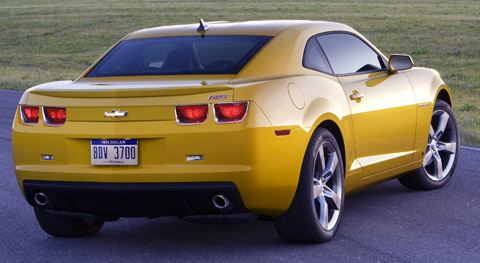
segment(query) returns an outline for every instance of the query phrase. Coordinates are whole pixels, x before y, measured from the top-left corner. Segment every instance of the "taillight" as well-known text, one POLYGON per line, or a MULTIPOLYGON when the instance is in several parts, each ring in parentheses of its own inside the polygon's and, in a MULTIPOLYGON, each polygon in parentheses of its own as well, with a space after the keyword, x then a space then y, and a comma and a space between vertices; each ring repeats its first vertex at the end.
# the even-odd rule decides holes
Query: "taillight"
POLYGON ((175 106, 175 110, 177 121, 177 123, 182 124, 200 124, 205 122, 207 118, 208 110, 208 104, 204 104, 200 105, 191 105, 175 106))
POLYGON ((34 124, 38 123, 39 117, 39 106, 31 106, 21 105, 20 107, 21 111, 22 121, 27 124, 34 124))
POLYGON ((65 123, 66 117, 66 108, 60 107, 43 107, 44 114, 45 118, 45 123, 49 125, 62 125, 65 123))
POLYGON ((239 122, 243 121, 246 115, 249 103, 247 102, 235 102, 233 103, 226 103, 214 104, 215 118, 218 123, 232 123, 239 122))

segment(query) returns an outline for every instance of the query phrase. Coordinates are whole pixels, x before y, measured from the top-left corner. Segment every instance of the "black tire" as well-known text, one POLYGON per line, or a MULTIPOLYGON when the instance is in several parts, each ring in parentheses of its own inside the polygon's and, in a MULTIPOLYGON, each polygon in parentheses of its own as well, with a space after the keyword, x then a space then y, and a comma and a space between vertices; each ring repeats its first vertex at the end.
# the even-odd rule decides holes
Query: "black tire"
POLYGON ((323 128, 318 128, 313 134, 306 151, 303 162, 298 185, 294 198, 287 212, 280 216, 273 219, 274 225, 278 233, 285 241, 293 243, 321 243, 329 241, 333 238, 339 227, 343 210, 344 198, 344 172, 342 156, 337 143, 332 133, 323 128))
POLYGON ((60 214, 47 210, 38 207, 34 207, 35 214, 38 222, 42 229, 47 233, 53 236, 60 237, 84 237, 91 236, 97 233, 102 227, 105 221, 97 221, 87 222, 80 218, 60 214))
POLYGON ((420 168, 403 176, 398 178, 401 184, 408 188, 418 190, 431 190, 440 188, 447 184, 455 170, 459 155, 460 140, 457 122, 456 118, 449 104, 442 100, 437 100, 434 107, 431 123, 427 147, 422 165, 420 168))

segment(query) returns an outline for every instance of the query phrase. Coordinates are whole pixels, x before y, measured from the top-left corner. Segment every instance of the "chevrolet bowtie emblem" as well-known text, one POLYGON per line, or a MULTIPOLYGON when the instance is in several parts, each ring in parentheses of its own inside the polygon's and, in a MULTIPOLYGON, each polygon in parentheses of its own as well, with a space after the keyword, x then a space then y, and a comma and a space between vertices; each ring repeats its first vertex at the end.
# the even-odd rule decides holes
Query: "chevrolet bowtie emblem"
POLYGON ((104 114, 104 117, 118 118, 122 117, 126 117, 128 113, 128 111, 123 112, 119 110, 113 110, 109 112, 105 112, 104 114))

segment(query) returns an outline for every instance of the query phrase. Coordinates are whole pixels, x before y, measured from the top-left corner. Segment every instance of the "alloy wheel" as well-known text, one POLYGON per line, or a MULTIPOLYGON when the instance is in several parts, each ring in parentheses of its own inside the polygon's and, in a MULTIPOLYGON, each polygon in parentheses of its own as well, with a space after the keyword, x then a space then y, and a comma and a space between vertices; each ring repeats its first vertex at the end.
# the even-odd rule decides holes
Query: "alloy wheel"
POLYGON ((423 167, 428 177, 434 181, 440 181, 448 175, 453 167, 456 155, 457 143, 457 131, 452 117, 445 110, 439 109, 433 112, 429 134, 428 143, 423 163, 423 167))
POLYGON ((340 162, 335 148, 331 142, 325 141, 320 146, 316 154, 313 169, 313 197, 318 219, 322 227, 326 230, 330 230, 334 228, 338 221, 342 202, 343 190, 341 177, 342 175, 339 166, 340 162))

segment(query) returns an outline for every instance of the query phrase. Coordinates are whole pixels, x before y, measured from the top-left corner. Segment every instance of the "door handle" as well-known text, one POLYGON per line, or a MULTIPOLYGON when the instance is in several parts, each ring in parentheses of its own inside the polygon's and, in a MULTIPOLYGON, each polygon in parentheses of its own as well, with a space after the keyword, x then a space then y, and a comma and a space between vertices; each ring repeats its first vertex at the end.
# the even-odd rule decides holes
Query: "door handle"
POLYGON ((363 98, 364 95, 360 92, 356 90, 353 90, 353 92, 350 96, 351 99, 354 100, 361 100, 359 99, 363 98))

